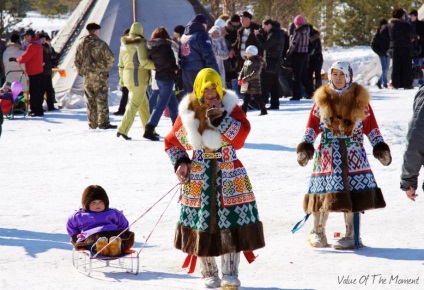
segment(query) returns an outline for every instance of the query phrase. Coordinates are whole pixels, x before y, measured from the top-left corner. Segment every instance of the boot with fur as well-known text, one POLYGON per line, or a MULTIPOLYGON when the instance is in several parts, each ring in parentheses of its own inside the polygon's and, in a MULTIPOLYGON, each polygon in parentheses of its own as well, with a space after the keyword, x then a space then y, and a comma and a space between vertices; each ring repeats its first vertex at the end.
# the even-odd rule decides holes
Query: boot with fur
MULTIPOLYGON (((345 237, 342 238, 335 242, 332 247, 337 250, 354 250, 356 249, 354 236, 354 213, 344 213, 344 217, 346 225, 346 232, 345 237)), ((359 248, 363 247, 362 241, 360 235, 359 238, 359 248)))
POLYGON ((221 285, 221 281, 218 275, 218 270, 216 262, 215 257, 199 257, 201 269, 202 279, 206 287, 211 288, 216 288, 220 286, 221 285))
POLYGON ((221 287, 226 288, 233 288, 238 287, 242 284, 238 278, 238 268, 240 261, 240 252, 236 252, 238 253, 230 253, 222 255, 221 261, 222 263, 222 274, 221 287))
POLYGON ((94 250, 97 254, 101 249, 102 251, 98 254, 100 254, 104 256, 108 256, 109 254, 109 247, 104 248, 108 243, 108 239, 105 237, 99 237, 95 245, 94 250))
POLYGON ((121 249, 122 241, 120 237, 111 236, 109 240, 110 242, 108 249, 109 249, 109 256, 120 256, 121 254, 121 249))
POLYGON ((314 214, 313 212, 314 220, 314 224, 312 229, 311 230, 308 240, 311 246, 319 248, 323 248, 328 246, 328 243, 327 238, 325 233, 325 229, 326 223, 328 219, 329 213, 327 212, 315 212, 314 214))

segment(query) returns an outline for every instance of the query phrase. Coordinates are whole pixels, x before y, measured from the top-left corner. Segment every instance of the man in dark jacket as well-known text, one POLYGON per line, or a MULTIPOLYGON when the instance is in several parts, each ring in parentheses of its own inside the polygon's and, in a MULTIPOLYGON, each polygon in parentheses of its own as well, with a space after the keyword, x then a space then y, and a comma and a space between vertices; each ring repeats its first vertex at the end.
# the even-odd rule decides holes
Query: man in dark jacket
POLYGON ((263 53, 261 48, 253 31, 260 29, 260 26, 252 21, 253 16, 248 11, 244 11, 240 16, 241 22, 241 28, 237 32, 237 40, 233 47, 237 55, 238 62, 237 67, 237 71, 239 72, 243 66, 244 60, 245 51, 248 46, 253 45, 257 47, 259 51, 257 55, 262 56, 263 53))
POLYGON ((280 92, 278 79, 282 58, 282 53, 284 46, 284 37, 279 23, 271 19, 267 19, 262 22, 262 29, 256 30, 254 32, 261 49, 263 50, 266 63, 261 76, 262 99, 265 104, 267 103, 271 91, 271 100, 269 109, 279 109, 279 99, 281 95, 280 92))
POLYGON ((322 46, 320 35, 320 31, 316 28, 311 25, 310 30, 311 28, 309 46, 308 51, 309 55, 309 59, 308 66, 309 64, 308 72, 309 78, 314 86, 314 90, 318 89, 322 84, 321 71, 323 63, 322 46), (315 84, 313 83, 315 79, 315 84))
MULTIPOLYGON (((411 10, 409 14, 411 22, 415 30, 417 37, 416 41, 419 48, 419 52, 417 55, 413 56, 414 65, 420 70, 423 63, 424 49, 424 21, 419 20, 418 18, 418 14, 417 10, 413 9, 415 10, 411 10)), ((422 78, 422 74, 420 74, 421 76, 418 80, 419 85, 420 85, 424 84, 424 79, 422 78)))
POLYGON ((417 196, 416 191, 418 187, 418 178, 421 167, 424 166, 424 154, 422 148, 424 148, 424 87, 421 87, 415 97, 413 107, 413 115, 410 121, 407 136, 406 148, 403 159, 402 172, 401 177, 400 188, 405 191, 408 198, 414 201, 417 196))
POLYGON ((56 104, 55 93, 52 82, 52 70, 56 65, 56 60, 57 54, 54 49, 49 42, 50 38, 47 34, 41 33, 38 35, 41 41, 43 48, 43 63, 44 61, 41 91, 42 96, 46 95, 46 100, 48 111, 58 110, 54 106, 54 102, 56 104))
POLYGON ((398 89, 398 88, 411 89, 413 88, 412 83, 412 73, 411 68, 412 60, 411 51, 412 47, 411 43, 415 38, 415 33, 412 25, 407 22, 405 12, 402 8, 395 8, 392 13, 392 17, 389 21, 390 51, 393 63, 392 66, 392 76, 391 76, 393 88, 398 89))
POLYGON ((207 31, 206 32, 207 24, 207 18, 201 14, 197 14, 187 25, 185 29, 184 34, 181 38, 180 51, 179 50, 180 66, 182 71, 182 75, 185 95, 193 91, 194 81, 199 71, 205 68, 211 68, 215 70, 219 73, 218 65, 214 54, 211 40, 207 31))
POLYGON ((388 23, 386 19, 381 19, 380 24, 373 38, 371 43, 371 47, 373 50, 379 57, 382 69, 382 74, 378 80, 377 85, 380 89, 388 87, 388 73, 390 62, 390 58, 388 52, 390 45, 390 38, 389 34, 388 23))
POLYGON ((294 33, 290 37, 290 45, 287 54, 287 56, 292 58, 293 82, 293 96, 290 100, 299 101, 302 97, 302 85, 305 87, 306 98, 311 98, 313 93, 313 88, 312 81, 308 77, 308 54, 310 34, 310 25, 306 23, 305 18, 301 15, 299 15, 294 18, 293 24, 294 22, 295 28, 294 33))

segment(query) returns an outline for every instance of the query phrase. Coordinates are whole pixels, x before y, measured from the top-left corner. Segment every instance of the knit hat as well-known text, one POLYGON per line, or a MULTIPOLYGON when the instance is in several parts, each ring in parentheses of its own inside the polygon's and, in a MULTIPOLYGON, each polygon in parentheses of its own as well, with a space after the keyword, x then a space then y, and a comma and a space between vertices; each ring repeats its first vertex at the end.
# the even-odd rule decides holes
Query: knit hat
POLYGON ((138 22, 134 22, 131 27, 130 30, 129 35, 130 37, 134 37, 139 36, 144 37, 142 24, 138 22))
POLYGON ((389 23, 388 22, 387 20, 383 18, 383 19, 380 20, 379 25, 381 26, 389 23))
POLYGON ((240 22, 240 16, 236 14, 235 14, 231 16, 230 21, 233 22, 240 22))
POLYGON ((245 17, 250 19, 250 21, 253 17, 252 14, 247 11, 243 11, 240 15, 240 17, 245 17))
POLYGON ((208 24, 208 20, 207 19, 204 15, 200 14, 197 14, 192 20, 192 22, 198 22, 202 24, 208 24))
POLYGON ((221 100, 223 96, 223 88, 221 78, 219 74, 214 69, 210 68, 205 68, 200 71, 197 75, 194 83, 194 87, 193 91, 194 91, 200 103, 204 103, 203 97, 204 89, 210 86, 216 87, 215 88, 221 100))
POLYGON ((97 30, 101 29, 101 26, 93 22, 94 23, 91 23, 87 24, 86 28, 88 31, 93 30, 97 30))
POLYGON ((348 62, 338 61, 339 62, 334 62, 331 66, 328 71, 328 78, 330 81, 331 83, 331 78, 332 70, 335 69, 342 71, 344 73, 346 81, 346 84, 349 85, 352 83, 353 79, 353 71, 349 63, 348 62))
POLYGON ((12 90, 11 89, 11 83, 7 81, 7 82, 4 83, 3 88, 4 89, 12 90))
POLYGON ((246 55, 248 53, 252 55, 257 55, 258 53, 258 48, 256 47, 257 46, 251 45, 247 47, 245 51, 246 55))
POLYGON ((220 34, 218 35, 221 36, 221 28, 218 26, 212 26, 212 27, 208 32, 212 39, 212 35, 214 31, 216 31, 220 34))
POLYGON ((214 24, 214 25, 219 27, 221 28, 226 26, 226 21, 222 19, 217 19, 214 24))
POLYGON ((101 200, 103 201, 105 205, 105 209, 109 209, 109 200, 105 190, 100 186, 98 185, 89 185, 84 191, 82 195, 82 198, 81 203, 83 207, 83 209, 88 210, 89 210, 89 206, 92 201, 97 200, 101 200))
POLYGON ((174 27, 174 32, 179 33, 177 34, 183 35, 185 30, 185 27, 182 25, 178 25, 174 27))
POLYGON ((300 26, 306 23, 306 22, 305 18, 301 15, 297 15, 294 19, 294 21, 293 21, 295 25, 300 26))

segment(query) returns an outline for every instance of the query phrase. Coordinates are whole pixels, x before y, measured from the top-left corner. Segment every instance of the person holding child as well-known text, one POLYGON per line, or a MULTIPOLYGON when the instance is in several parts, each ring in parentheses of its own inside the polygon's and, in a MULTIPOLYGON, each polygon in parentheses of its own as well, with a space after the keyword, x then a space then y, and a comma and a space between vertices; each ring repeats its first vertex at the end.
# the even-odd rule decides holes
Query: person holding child
POLYGON ((200 71, 195 79, 193 92, 185 96, 179 106, 179 115, 171 131, 165 138, 165 150, 171 161, 178 179, 183 185, 180 217, 176 228, 174 246, 193 257, 199 257, 203 281, 208 288, 223 286, 239 287, 238 270, 241 251, 247 257, 254 257, 252 251, 265 246, 263 226, 259 218, 255 197, 249 178, 243 165, 236 155, 236 150, 241 149, 250 131, 250 124, 245 115, 238 105, 238 96, 232 91, 224 89, 219 73, 209 67, 200 71), (222 268, 222 280, 218 274, 218 268, 214 257, 221 256, 222 268), (187 150, 193 150, 192 159, 188 155, 187 150))
POLYGON ((389 147, 384 141, 370 104, 370 95, 366 88, 356 82, 352 82, 353 76, 352 68, 348 62, 339 61, 332 64, 328 72, 329 83, 317 89, 314 95, 314 103, 309 115, 303 140, 297 147, 297 161, 303 167, 315 156, 313 163, 313 170, 309 185, 308 193, 304 197, 303 206, 307 216, 313 214, 314 221, 309 238, 310 244, 314 247, 328 247, 325 229, 329 212, 343 212, 346 226, 346 235, 333 244, 334 249, 342 250, 359 248, 363 246, 359 233, 359 213, 370 209, 384 208, 386 204, 381 190, 378 186, 371 169, 364 146, 364 137, 367 136, 373 148, 373 154, 384 166, 388 166, 392 160, 389 147), (319 133, 322 139, 315 153, 313 144, 319 133))
POLYGON ((68 219, 66 227, 72 243, 76 249, 87 249, 96 252, 102 251, 99 253, 104 256, 119 256, 130 250, 134 243, 134 234, 129 231, 129 225, 128 221, 121 211, 113 208, 109 208, 109 199, 105 190, 100 185, 90 185, 83 191, 81 203, 83 207, 72 214, 68 219), (118 236, 121 232, 123 234, 118 236))

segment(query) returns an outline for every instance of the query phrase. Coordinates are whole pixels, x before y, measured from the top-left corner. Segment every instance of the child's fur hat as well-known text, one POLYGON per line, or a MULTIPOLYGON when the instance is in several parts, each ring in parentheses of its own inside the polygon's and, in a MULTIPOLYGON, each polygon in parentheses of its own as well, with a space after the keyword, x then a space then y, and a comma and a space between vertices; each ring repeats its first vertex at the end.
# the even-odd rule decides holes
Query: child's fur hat
POLYGON ((89 208, 90 203, 95 200, 101 200, 103 201, 105 205, 105 209, 109 209, 109 200, 108 196, 106 192, 101 186, 97 185, 89 185, 84 191, 82 195, 82 198, 81 203, 83 207, 83 209, 88 210, 89 208))

